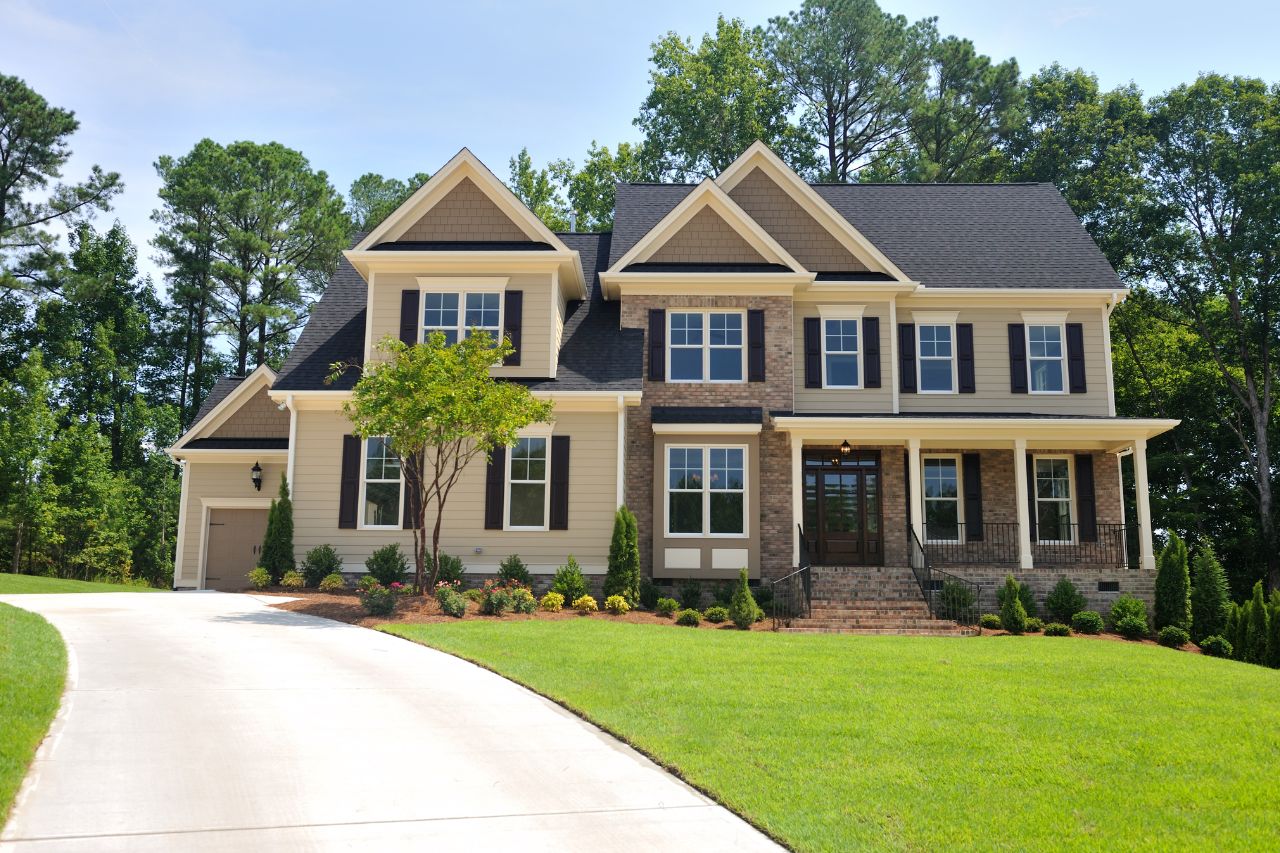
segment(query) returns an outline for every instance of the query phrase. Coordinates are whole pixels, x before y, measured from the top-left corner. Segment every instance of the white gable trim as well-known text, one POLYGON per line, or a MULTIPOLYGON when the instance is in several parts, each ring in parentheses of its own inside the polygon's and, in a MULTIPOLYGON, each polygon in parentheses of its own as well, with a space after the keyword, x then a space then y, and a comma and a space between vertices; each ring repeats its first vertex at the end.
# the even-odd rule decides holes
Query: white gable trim
POLYGON ((187 431, 172 447, 170 451, 180 449, 190 440, 204 433, 214 431, 237 411, 242 404, 263 387, 270 388, 278 375, 266 365, 261 365, 253 371, 209 412, 204 417, 193 423, 187 431))
POLYGON ((794 272, 806 272, 802 266, 712 180, 706 178, 614 264, 609 271, 618 273, 630 264, 643 262, 654 254, 704 208, 709 207, 718 214, 756 251, 768 261, 786 266, 794 272))
POLYGON ((863 235, 781 160, 762 141, 756 141, 714 180, 727 194, 755 168, 760 168, 853 255, 870 269, 884 273, 901 282, 909 282, 909 278, 863 235))

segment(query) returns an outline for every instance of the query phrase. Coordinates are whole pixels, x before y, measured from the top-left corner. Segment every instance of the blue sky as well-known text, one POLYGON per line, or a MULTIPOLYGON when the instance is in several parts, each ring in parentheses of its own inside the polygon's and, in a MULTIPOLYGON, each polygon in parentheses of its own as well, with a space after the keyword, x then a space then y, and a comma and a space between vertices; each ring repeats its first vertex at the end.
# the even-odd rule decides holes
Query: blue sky
MULTIPOLYGON (((152 165, 159 154, 184 154, 199 138, 276 140, 300 150, 342 190, 366 170, 403 178, 419 170, 434 171, 465 144, 503 177, 508 157, 526 145, 538 164, 559 157, 581 158, 593 138, 609 145, 637 137, 630 123, 647 92, 649 43, 669 30, 696 37, 713 28, 720 10, 758 24, 799 4, 793 0, 706 2, 702 0, 646 0, 642 3, 576 2, 291 2, 141 3, 124 0, 5 1, 0 17, 0 73, 19 75, 54 104, 75 110, 83 126, 71 142, 76 155, 67 175, 74 178, 94 162, 121 172, 128 187, 114 210, 140 248, 144 272, 156 269, 147 259, 157 183, 152 165)), ((1025 72, 1055 61, 1093 71, 1107 88, 1132 80, 1151 95, 1210 70, 1280 80, 1280 57, 1273 40, 1280 27, 1280 4, 1258 0, 1061 2, 998 0, 880 0, 884 9, 911 17, 937 16, 940 30, 972 39, 980 51, 998 59, 1015 56, 1025 72)))

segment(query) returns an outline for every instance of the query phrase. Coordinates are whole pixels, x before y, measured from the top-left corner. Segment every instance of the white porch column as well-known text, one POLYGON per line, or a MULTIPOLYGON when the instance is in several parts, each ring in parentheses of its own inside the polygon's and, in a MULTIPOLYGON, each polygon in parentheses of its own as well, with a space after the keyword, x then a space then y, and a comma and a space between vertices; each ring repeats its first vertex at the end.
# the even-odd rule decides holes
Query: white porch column
POLYGON ((793 567, 799 566, 802 546, 800 530, 803 522, 804 479, 802 465, 802 440, 796 433, 790 434, 793 501, 793 521, 792 525, 793 547, 793 567))
POLYGON ((1016 439, 1014 443, 1013 458, 1013 475, 1018 524, 1019 540, 1020 567, 1024 569, 1033 569, 1028 486, 1026 472, 1026 439, 1016 439))
POLYGON ((925 536, 922 517, 923 493, 922 479, 921 446, 920 438, 909 438, 908 442, 909 510, 909 520, 912 528, 918 540, 923 544, 925 536))
POLYGON ((1146 439, 1140 438, 1135 441, 1133 456, 1134 462, 1137 520, 1139 531, 1140 563, 1142 570, 1155 572, 1155 559, 1153 547, 1153 535, 1149 499, 1149 490, 1146 457, 1146 439))

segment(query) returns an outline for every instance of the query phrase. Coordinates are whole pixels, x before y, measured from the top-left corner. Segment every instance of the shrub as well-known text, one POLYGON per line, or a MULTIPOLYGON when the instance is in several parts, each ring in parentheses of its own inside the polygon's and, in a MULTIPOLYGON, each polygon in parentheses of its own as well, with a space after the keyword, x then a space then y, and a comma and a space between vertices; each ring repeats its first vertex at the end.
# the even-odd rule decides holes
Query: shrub
POLYGON ((1095 635, 1101 633, 1104 627, 1104 622, 1102 617, 1098 612, 1090 610, 1084 610, 1073 615, 1070 624, 1071 629, 1078 633, 1095 635))
POLYGON ((567 602, 575 602, 580 598, 587 595, 588 589, 580 567, 575 558, 571 554, 567 559, 566 564, 558 569, 553 579, 551 589, 561 594, 567 602))
POLYGON ((1184 629, 1175 625, 1167 625, 1158 631, 1157 636, 1157 640, 1160 645, 1176 649, 1180 648, 1190 642, 1190 634, 1184 629))
POLYGON ((1240 604, 1233 604, 1233 611, 1235 619, 1234 625, 1229 625, 1230 632, 1226 635, 1233 645, 1233 659, 1240 661, 1244 661, 1250 610, 1250 601, 1247 600, 1240 604))
POLYGON ((593 612, 597 612, 598 608, 596 600, 589 595, 584 594, 575 599, 572 605, 575 610, 584 615, 593 612))
POLYGON ((767 608, 771 606, 773 599, 773 586, 761 583, 753 593, 758 605, 762 608, 767 608))
POLYGON ((335 572, 324 576, 319 582, 318 589, 322 592, 334 592, 345 589, 345 580, 341 574, 335 572))
POLYGON ((518 554, 512 554, 500 562, 498 572, 499 578, 506 581, 512 581, 525 586, 532 586, 532 580, 527 567, 521 559, 518 554))
POLYGON ((697 610, 687 608, 677 612, 675 620, 678 625, 690 627, 697 627, 701 621, 701 616, 697 610))
POLYGON ((1112 603, 1110 611, 1111 622, 1119 634, 1119 622, 1123 619, 1129 618, 1142 621, 1144 634, 1148 627, 1146 606, 1144 602, 1131 595, 1123 594, 1112 603))
POLYGON ((1004 586, 997 590, 997 602, 1002 612, 1004 608, 1006 598, 1012 591, 1022 604, 1025 614, 1029 616, 1037 615, 1037 609, 1033 595, 1028 585, 1017 581, 1009 574, 1004 586))
POLYGON ((1026 620, 1026 625, 1025 630, 1029 633, 1038 633, 1042 631, 1044 627, 1044 621, 1037 617, 1028 617, 1026 620))
POLYGON ((377 579, 367 573, 357 580, 356 587, 359 592, 363 592, 378 584, 377 579))
POLYGON ((944 581, 937 598, 937 610, 940 617, 945 619, 958 620, 968 617, 976 603, 976 595, 970 587, 957 581, 948 579, 944 581))
POLYGON ((392 583, 402 583, 408 568, 405 556, 401 551, 398 543, 393 543, 375 550, 365 562, 367 573, 382 586, 388 586, 392 583))
MULTIPOLYGON (((480 603, 482 612, 488 615, 500 616, 516 607, 516 590, 522 590, 528 594, 529 602, 533 601, 532 594, 524 587, 514 582, 489 580, 485 582, 480 603)), ((533 612, 531 609, 524 612, 533 612)))
POLYGON ((719 605, 714 605, 709 607, 704 611, 703 616, 707 621, 713 624, 720 624, 729 620, 730 616, 730 612, 726 607, 719 605))
POLYGON ((655 611, 659 616, 670 617, 679 609, 679 604, 675 599, 663 597, 658 599, 655 604, 655 611))
POLYGON ((603 583, 605 597, 622 596, 629 608, 637 606, 640 602, 640 559, 638 547, 638 527, 636 517, 625 505, 616 510, 609 552, 607 571, 603 583))
POLYGON ((1021 589, 1026 588, 1017 582, 1012 575, 1008 575, 1000 595, 1001 603, 1000 619, 1004 630, 1011 634, 1020 635, 1026 630, 1026 622, 1028 613, 1021 599, 1021 589))
POLYGON ((1192 611, 1191 636, 1196 641, 1212 636, 1221 637, 1225 630, 1228 613, 1231 605, 1225 573, 1212 548, 1206 545, 1196 556, 1193 562, 1194 580, 1191 592, 1191 607, 1192 611))
POLYGON ((1190 627, 1191 621, 1190 587, 1186 546, 1175 533, 1171 533, 1168 541, 1159 556, 1154 595, 1154 628, 1159 629, 1172 625, 1185 629, 1190 627))
POLYGON ((1070 636, 1070 628, 1065 624, 1057 622, 1053 622, 1045 625, 1043 629, 1044 636, 1049 637, 1061 637, 1070 636))
POLYGON ((1266 665, 1272 668, 1280 668, 1280 603, 1277 599, 1277 591, 1273 590, 1270 612, 1270 628, 1268 637, 1266 665))
POLYGON ((989 613, 983 614, 980 618, 980 624, 981 628, 991 630, 1002 630, 1002 625, 1000 615, 989 613))
POLYGON ((614 615, 625 615, 631 608, 626 599, 623 595, 615 594, 607 597, 605 601, 605 610, 614 615))
MULTIPOLYGON (((437 583, 442 582, 462 582, 465 569, 464 564, 460 558, 441 553, 439 557, 439 566, 435 574, 437 583)), ((424 568, 429 579, 433 563, 432 556, 427 554, 424 568)))
POLYGON ((452 585, 437 586, 436 597, 441 609, 446 615, 456 618, 462 618, 466 612, 466 600, 460 592, 452 585))
POLYGON ((286 477, 282 474, 277 498, 272 500, 268 515, 267 527, 261 551, 261 566, 271 574, 273 581, 279 581, 285 573, 295 569, 293 542, 293 526, 292 506, 286 477))
POLYGON ((522 586, 514 588, 511 593, 512 603, 513 610, 517 613, 524 614, 531 614, 535 612, 537 608, 537 600, 529 588, 522 586))
POLYGON ((393 613, 399 596, 398 590, 383 585, 379 583, 375 583, 360 593, 360 602, 367 614, 374 616, 388 616, 393 613))
POLYGON ((714 603, 721 606, 728 607, 731 603, 737 585, 727 582, 715 584, 712 590, 712 595, 714 603))
POLYGON ((547 612, 561 612, 565 600, 563 595, 557 592, 549 591, 540 600, 540 609, 547 612))
POLYGON ((264 589, 270 585, 272 580, 270 573, 264 567, 256 567, 247 574, 247 578, 254 589, 264 589))
POLYGON ((1265 666, 1267 659, 1267 640, 1269 632, 1269 612, 1263 593, 1262 582, 1258 581, 1254 586, 1252 598, 1248 605, 1248 616, 1245 640, 1244 661, 1265 666))
POLYGON ((280 585, 285 588, 290 589, 304 589, 305 581, 303 574, 296 570, 290 570, 285 572, 281 580, 280 585))
POLYGON ((1233 654, 1233 649, 1231 643, 1223 637, 1218 635, 1212 635, 1202 639, 1198 645, 1202 652, 1208 656, 1224 658, 1230 658, 1233 654))
POLYGON ((680 585, 677 591, 677 596, 683 609, 696 609, 700 606, 702 595, 702 583, 693 579, 688 579, 680 585))
POLYGON ((739 580, 734 591, 728 608, 730 618, 738 628, 745 630, 761 618, 763 613, 756 603, 749 588, 747 568, 742 568, 739 574, 739 580))
POLYGON ((647 610, 653 610, 660 596, 660 591, 650 578, 644 576, 641 580, 639 590, 641 606, 647 610))
POLYGON ((1087 600, 1072 581, 1063 576, 1057 583, 1045 599, 1045 608, 1050 617, 1063 624, 1069 623, 1075 614, 1085 609, 1087 605, 1087 600))
POLYGON ((463 591, 462 596, 468 601, 479 603, 484 599, 484 591, 479 588, 470 588, 463 591))
POLYGON ((1115 622, 1115 631, 1127 639, 1134 640, 1141 639, 1147 636, 1148 630, 1147 619, 1132 615, 1125 615, 1115 622))
POLYGON ((324 544, 312 549, 308 552, 301 565, 301 570, 308 587, 317 587, 324 578, 336 573, 340 573, 343 567, 342 562, 336 551, 331 545, 324 544))

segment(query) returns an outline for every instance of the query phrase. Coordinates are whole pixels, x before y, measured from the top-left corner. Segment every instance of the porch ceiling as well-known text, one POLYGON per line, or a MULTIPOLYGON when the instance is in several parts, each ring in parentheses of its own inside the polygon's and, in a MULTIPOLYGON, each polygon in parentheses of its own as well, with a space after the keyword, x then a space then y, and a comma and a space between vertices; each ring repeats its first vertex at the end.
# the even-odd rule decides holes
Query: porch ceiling
POLYGON ((1097 449, 1120 452, 1137 441, 1149 439, 1176 427, 1180 421, 1171 419, 1147 419, 1019 416, 953 416, 949 417, 900 415, 863 416, 857 415, 803 415, 773 413, 775 429, 789 433, 809 444, 847 441, 856 444, 906 445, 908 440, 919 439, 923 448, 1010 448, 1015 440, 1024 439, 1028 449, 1097 449))

